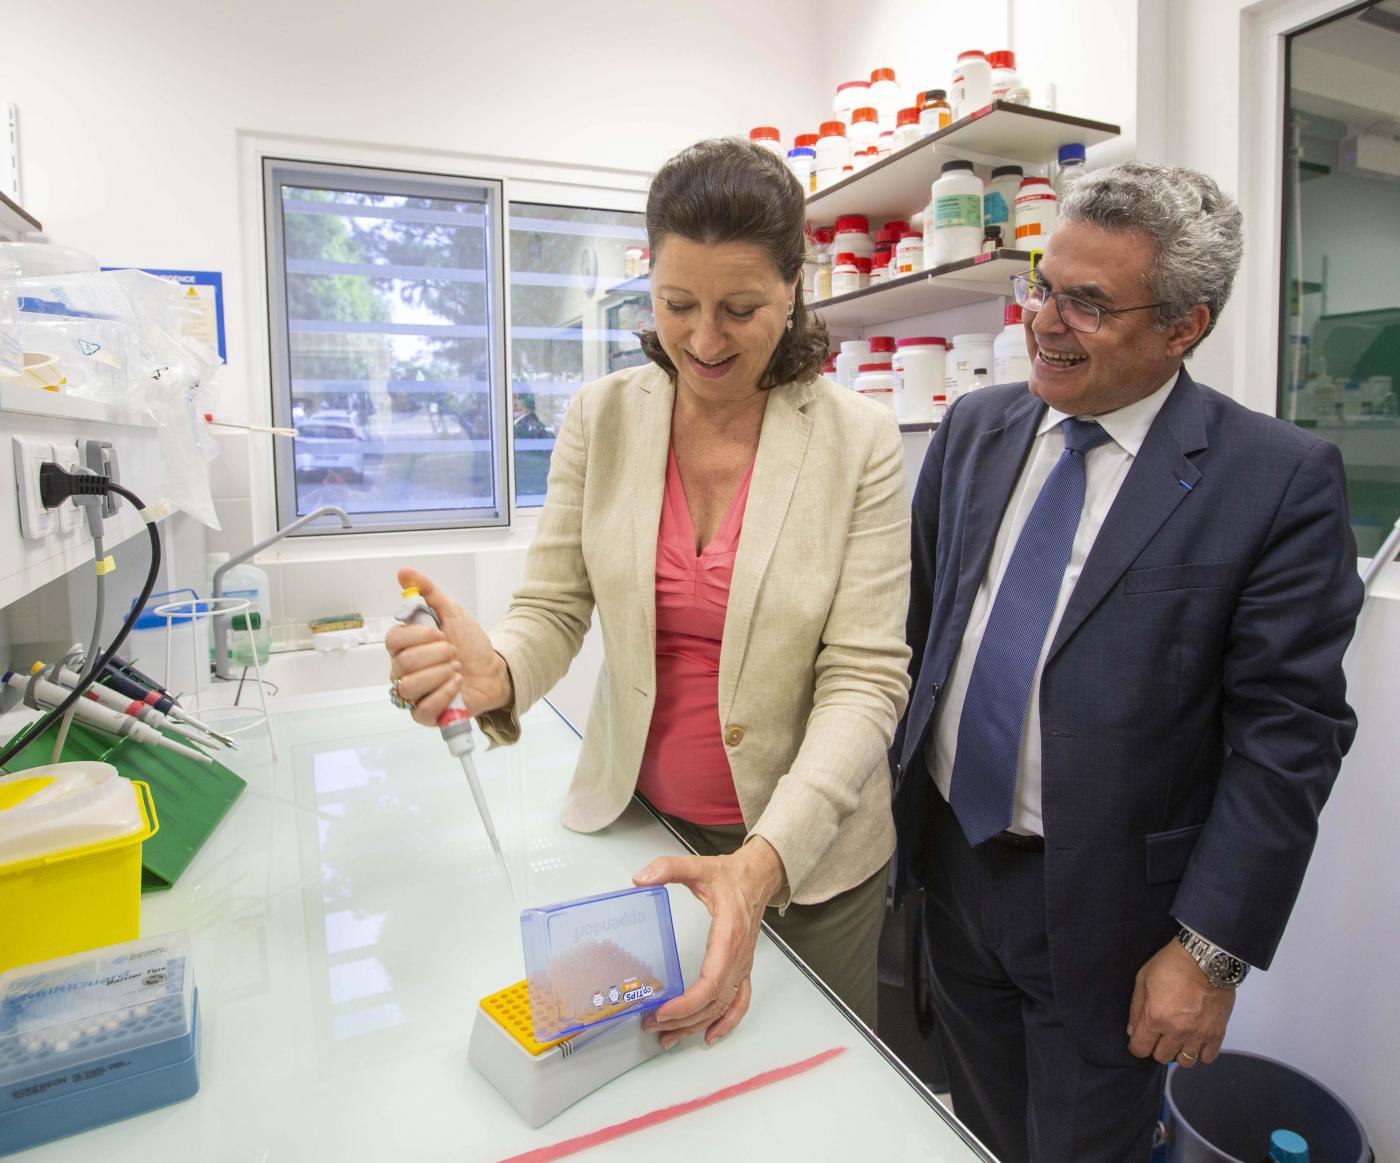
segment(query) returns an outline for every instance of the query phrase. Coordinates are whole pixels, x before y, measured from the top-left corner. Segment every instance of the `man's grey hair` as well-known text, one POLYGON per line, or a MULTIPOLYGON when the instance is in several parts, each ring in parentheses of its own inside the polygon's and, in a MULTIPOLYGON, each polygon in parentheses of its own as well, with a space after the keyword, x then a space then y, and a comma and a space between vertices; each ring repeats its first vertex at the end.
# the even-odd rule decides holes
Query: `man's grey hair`
MULTIPOLYGON (((1071 188, 1059 210, 1062 219, 1083 222, 1109 230, 1141 231, 1156 244, 1157 255, 1147 278, 1149 292, 1158 303, 1158 326, 1164 328, 1183 320, 1195 305, 1205 304, 1210 318, 1201 340, 1211 333, 1230 294, 1242 253, 1242 216, 1236 203, 1203 173, 1179 166, 1132 161, 1084 174, 1071 188)), ((1200 341, 1184 354, 1191 355, 1200 341)))

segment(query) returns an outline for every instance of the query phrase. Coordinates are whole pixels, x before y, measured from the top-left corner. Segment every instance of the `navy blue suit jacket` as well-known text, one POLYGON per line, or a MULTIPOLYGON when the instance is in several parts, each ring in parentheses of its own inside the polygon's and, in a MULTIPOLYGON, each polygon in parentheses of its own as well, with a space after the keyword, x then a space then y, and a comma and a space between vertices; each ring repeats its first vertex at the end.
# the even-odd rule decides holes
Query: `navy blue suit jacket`
MULTIPOLYGON (((1124 1030, 1135 973, 1174 933, 1176 918, 1257 967, 1267 967, 1281 937, 1315 841, 1318 817, 1355 730, 1341 663, 1362 601, 1340 456, 1335 446, 1195 383, 1183 370, 1136 456, 1087 560, 1053 640, 1039 688, 1047 919, 1057 1000, 1080 1049, 1107 1063, 1127 1059, 1124 1030)), ((933 792, 924 749, 935 704, 960 643, 1005 510, 1046 405, 1021 384, 982 389, 959 400, 932 441, 915 490, 911 606, 907 625, 914 693, 893 745, 900 887, 922 884, 927 800, 933 792)))

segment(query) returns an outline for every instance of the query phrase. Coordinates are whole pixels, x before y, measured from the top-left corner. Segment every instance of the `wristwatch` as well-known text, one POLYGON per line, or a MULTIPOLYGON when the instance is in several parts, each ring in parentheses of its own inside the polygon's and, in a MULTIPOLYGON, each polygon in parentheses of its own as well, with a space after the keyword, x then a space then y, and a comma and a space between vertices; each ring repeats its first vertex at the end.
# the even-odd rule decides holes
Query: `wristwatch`
POLYGON ((1198 965, 1213 988, 1222 989, 1233 989, 1242 983, 1251 968, 1248 964, 1212 943, 1189 928, 1183 925, 1177 936, 1177 940, 1198 965))

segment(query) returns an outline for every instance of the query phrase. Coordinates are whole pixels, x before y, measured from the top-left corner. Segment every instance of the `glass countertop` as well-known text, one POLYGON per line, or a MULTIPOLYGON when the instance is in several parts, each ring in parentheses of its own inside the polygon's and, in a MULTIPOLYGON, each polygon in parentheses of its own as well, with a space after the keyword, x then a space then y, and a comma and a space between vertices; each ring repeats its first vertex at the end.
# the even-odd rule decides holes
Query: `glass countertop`
MULTIPOLYGON (((580 1156, 610 1160, 973 1160, 989 1158, 912 1076, 776 943, 761 937, 753 966, 753 1007, 738 1029, 711 1049, 694 1037, 612 1081, 535 1130, 467 1062, 467 1048, 478 999, 524 978, 518 910, 631 886, 630 876, 657 855, 683 852, 681 843, 636 800, 611 827, 589 836, 566 830, 559 816, 580 743, 570 726, 545 703, 526 715, 521 744, 475 754, 517 895, 512 901, 476 812, 466 780, 435 732, 418 727, 376 693, 374 701, 275 713, 271 720, 280 758, 270 761, 266 741, 253 732, 231 764, 249 785, 172 891, 143 897, 142 934, 188 929, 200 999, 202 1089, 191 1100, 33 1149, 14 1158, 141 1163, 159 1160, 317 1161, 500 1160, 696 1098, 840 1046, 846 1052, 804 1073, 617 1140, 580 1156)), ((685 980, 698 976, 708 916, 683 886, 669 891, 685 980)))

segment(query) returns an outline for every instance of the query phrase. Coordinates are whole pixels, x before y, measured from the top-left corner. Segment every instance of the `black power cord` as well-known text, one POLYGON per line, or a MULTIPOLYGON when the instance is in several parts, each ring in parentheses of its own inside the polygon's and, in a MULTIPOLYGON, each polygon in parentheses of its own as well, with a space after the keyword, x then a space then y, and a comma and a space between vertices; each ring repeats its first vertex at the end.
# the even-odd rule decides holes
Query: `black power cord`
POLYGON ((21 729, 0 753, 0 769, 24 748, 31 739, 39 737, 53 722, 59 719, 81 698, 121 647, 144 608, 156 584, 161 560, 161 547, 155 516, 147 514, 144 502, 132 492, 104 475, 93 473, 69 473, 56 463, 44 462, 40 467, 40 499, 45 508, 55 508, 71 497, 97 497, 112 493, 125 499, 137 509, 146 525, 151 547, 149 568, 142 590, 126 619, 107 649, 59 705, 53 708, 26 729, 21 729))

